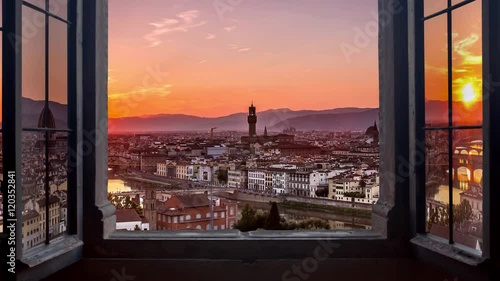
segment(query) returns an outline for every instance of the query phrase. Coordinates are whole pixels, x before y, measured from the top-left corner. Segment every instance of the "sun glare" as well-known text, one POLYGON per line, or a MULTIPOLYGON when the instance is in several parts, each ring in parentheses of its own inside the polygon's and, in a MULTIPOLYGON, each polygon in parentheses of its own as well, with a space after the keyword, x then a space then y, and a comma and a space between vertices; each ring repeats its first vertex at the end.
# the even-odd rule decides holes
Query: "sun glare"
POLYGON ((475 102, 477 98, 477 95, 472 83, 467 83, 462 89, 462 102, 469 104, 475 102))

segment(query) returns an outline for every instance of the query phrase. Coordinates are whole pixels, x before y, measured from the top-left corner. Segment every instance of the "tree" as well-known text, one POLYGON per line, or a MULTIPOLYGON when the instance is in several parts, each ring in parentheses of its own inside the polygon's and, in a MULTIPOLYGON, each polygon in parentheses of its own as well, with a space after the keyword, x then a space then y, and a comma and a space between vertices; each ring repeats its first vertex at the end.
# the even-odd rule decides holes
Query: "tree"
POLYGON ((269 230, 278 230, 282 229, 281 222, 281 218, 279 212, 278 207, 276 202, 272 202, 271 207, 269 214, 266 219, 264 229, 269 230))
POLYGON ((359 183, 359 186, 362 188, 366 187, 366 184, 365 180, 361 179, 359 183))
POLYGON ((244 232, 249 231, 256 230, 256 210, 255 210, 248 204, 247 203, 243 209, 242 208, 241 214, 241 218, 235 225, 234 223, 234 228, 244 232))
POLYGON ((218 171, 217 180, 221 183, 227 183, 228 181, 228 170, 224 169, 219 169, 218 171))
POLYGON ((328 189, 326 188, 320 188, 322 189, 317 189, 315 193, 317 195, 315 196, 322 197, 328 197, 328 189))
POLYGON ((118 209, 133 209, 137 212, 139 216, 143 216, 143 211, 141 206, 136 202, 129 197, 128 195, 124 197, 123 196, 119 196, 113 195, 110 193, 108 193, 108 201, 114 205, 118 209))
POLYGON ((141 231, 141 229, 137 224, 136 226, 135 224, 134 231, 141 231))

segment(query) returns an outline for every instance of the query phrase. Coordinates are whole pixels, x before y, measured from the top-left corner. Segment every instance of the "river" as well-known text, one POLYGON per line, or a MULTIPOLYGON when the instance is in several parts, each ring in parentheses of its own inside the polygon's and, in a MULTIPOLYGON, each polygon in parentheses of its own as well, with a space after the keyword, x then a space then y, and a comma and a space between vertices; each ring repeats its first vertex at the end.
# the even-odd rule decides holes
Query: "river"
MULTIPOLYGON (((309 211, 285 208, 280 205, 279 209, 281 216, 290 221, 298 222, 313 218, 326 220, 329 222, 331 229, 371 229, 371 219, 367 218, 360 218, 352 216, 347 216, 334 214, 325 212, 309 211)), ((133 189, 130 184, 120 179, 108 179, 108 192, 114 193, 121 192, 132 191, 133 189)), ((242 201, 238 205, 238 216, 241 216, 241 211, 246 204, 248 204, 253 208, 259 211, 266 212, 270 210, 270 205, 266 203, 242 201)))

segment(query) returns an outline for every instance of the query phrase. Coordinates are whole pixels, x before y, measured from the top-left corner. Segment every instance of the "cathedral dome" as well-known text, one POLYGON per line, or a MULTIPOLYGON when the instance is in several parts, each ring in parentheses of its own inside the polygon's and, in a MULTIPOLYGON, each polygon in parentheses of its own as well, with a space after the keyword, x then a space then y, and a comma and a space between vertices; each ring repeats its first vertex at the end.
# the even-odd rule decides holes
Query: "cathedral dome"
POLYGON ((41 113, 38 120, 38 128, 46 128, 55 129, 56 127, 55 119, 54 118, 53 114, 50 109, 51 108, 45 107, 44 108, 41 113))
POLYGON ((376 120, 374 124, 374 125, 369 127, 366 131, 365 134, 367 136, 376 138, 377 136, 378 138, 379 133, 378 128, 376 122, 376 120))

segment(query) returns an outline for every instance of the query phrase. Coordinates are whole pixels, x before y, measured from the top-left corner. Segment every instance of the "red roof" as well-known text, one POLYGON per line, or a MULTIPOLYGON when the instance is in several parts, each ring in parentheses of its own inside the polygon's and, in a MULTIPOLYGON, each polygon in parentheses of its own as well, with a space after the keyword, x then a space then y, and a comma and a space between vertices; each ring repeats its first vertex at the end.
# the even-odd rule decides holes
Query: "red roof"
POLYGON ((138 221, 142 221, 140 217, 134 209, 117 209, 115 213, 116 217, 116 222, 125 222, 138 221))

